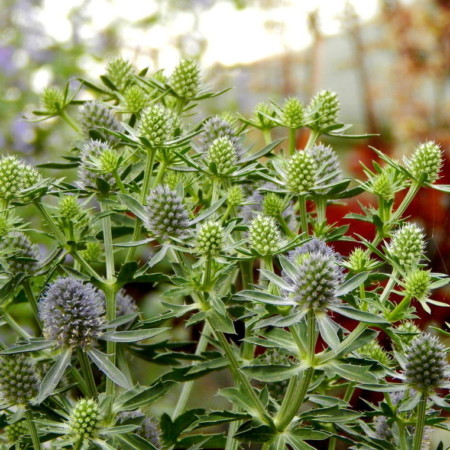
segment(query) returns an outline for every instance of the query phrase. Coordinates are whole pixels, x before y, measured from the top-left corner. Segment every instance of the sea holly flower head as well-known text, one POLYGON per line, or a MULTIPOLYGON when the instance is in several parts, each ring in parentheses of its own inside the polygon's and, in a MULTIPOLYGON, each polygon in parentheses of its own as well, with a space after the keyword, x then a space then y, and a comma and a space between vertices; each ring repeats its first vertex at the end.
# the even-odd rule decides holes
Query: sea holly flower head
POLYGON ((223 244, 224 237, 223 232, 222 226, 219 222, 215 221, 208 221, 199 226, 196 234, 197 236, 197 250, 199 254, 207 256, 212 256, 217 255, 221 251, 223 244))
POLYGON ((416 180, 424 180, 429 183, 434 183, 439 177, 443 162, 443 156, 441 148, 434 141, 429 141, 419 145, 412 154, 410 158, 405 159, 406 166, 416 180))
POLYGON ((31 243, 30 239, 22 232, 18 231, 12 231, 3 237, 0 243, 0 250, 4 255, 8 267, 7 268, 11 274, 16 275, 20 273, 28 274, 32 274, 38 269, 39 253, 39 249, 37 245, 31 243))
POLYGON ((21 161, 15 156, 4 156, 0 158, 0 198, 10 199, 20 197, 22 191, 31 187, 41 180, 41 176, 37 170, 21 161))
POLYGON ((304 125, 305 117, 304 107, 300 100, 294 97, 291 97, 286 100, 281 110, 281 119, 284 125, 289 128, 296 129, 304 125))
POLYGON ((42 91, 40 99, 42 108, 47 112, 52 115, 57 115, 62 112, 65 107, 65 101, 64 92, 60 88, 52 87, 47 87, 42 91))
POLYGON ((313 129, 324 130, 337 123, 337 118, 340 108, 340 102, 336 93, 328 90, 323 90, 313 97, 306 110, 306 115, 308 119, 308 122, 312 122, 309 126, 313 129))
POLYGON ((99 407, 96 401, 92 399, 80 399, 74 406, 70 414, 69 423, 70 433, 74 435, 81 440, 88 440, 95 437, 100 414, 99 407))
POLYGON ((196 96, 199 90, 200 80, 200 69, 196 60, 184 59, 175 68, 169 80, 169 83, 178 96, 185 98, 192 98, 196 96))
POLYGON ((206 158, 209 165, 214 164, 218 175, 224 176, 229 174, 236 168, 237 156, 236 149, 232 141, 226 137, 220 137, 213 141, 208 149, 206 158))
POLYGON ((413 223, 407 223, 394 232, 391 241, 387 247, 387 249, 390 255, 396 258, 401 268, 405 270, 411 268, 419 263, 423 259, 425 247, 425 238, 422 229, 413 223))
POLYGON ((250 224, 249 229, 249 236, 251 248, 261 255, 266 256, 273 255, 281 248, 282 242, 281 234, 274 218, 261 215, 257 215, 250 224))
POLYGON ((121 91, 133 81, 134 71, 132 64, 128 61, 120 57, 118 57, 108 62, 106 69, 106 75, 110 81, 114 84, 119 91, 121 91))
POLYGON ((144 109, 141 114, 140 119, 137 125, 137 129, 140 136, 144 137, 149 143, 152 148, 157 148, 165 143, 172 136, 174 127, 176 123, 176 119, 173 112, 163 106, 158 104, 154 104, 144 109))
POLYGON ((301 151, 296 153, 287 161, 286 176, 286 183, 289 190, 296 195, 304 195, 316 185, 317 179, 317 165, 313 157, 306 152, 301 151))

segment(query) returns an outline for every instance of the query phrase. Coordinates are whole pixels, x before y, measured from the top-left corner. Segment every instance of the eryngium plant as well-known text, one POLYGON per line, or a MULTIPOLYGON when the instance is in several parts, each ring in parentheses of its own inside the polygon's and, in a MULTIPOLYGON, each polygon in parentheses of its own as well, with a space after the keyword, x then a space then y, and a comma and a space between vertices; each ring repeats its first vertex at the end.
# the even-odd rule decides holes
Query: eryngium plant
POLYGON ((184 449, 237 448, 287 449, 334 448, 420 450, 431 437, 434 427, 445 428, 442 410, 448 410, 449 371, 445 341, 448 333, 436 327, 424 334, 416 319, 441 303, 434 298, 437 289, 447 284, 447 276, 428 267, 426 225, 422 229, 404 214, 421 187, 449 192, 447 185, 438 185, 444 152, 433 142, 420 143, 401 163, 375 149, 378 159, 362 181, 346 178, 337 152, 326 143, 327 135, 343 139, 348 126, 338 123, 340 99, 332 91, 321 91, 305 104, 293 97, 278 105, 270 101, 257 105, 249 119, 237 111, 209 117, 201 102, 218 94, 206 90, 197 61, 183 60, 169 76, 138 69, 121 57, 109 62, 99 82, 88 79, 76 93, 60 86, 47 89, 42 93, 40 118, 62 119, 73 128, 72 148, 61 151, 60 161, 43 164, 47 177, 18 157, 7 154, 0 159, 0 289, 2 329, 0 389, 5 445, 23 448, 184 449), (329 206, 365 192, 360 198, 361 212, 350 215, 354 221, 351 228, 330 221, 329 206), (362 237, 357 220, 373 226, 373 238, 362 237), (297 149, 296 133, 310 131, 307 145, 297 149), (30 220, 27 214, 33 207, 42 220, 30 220), (212 384, 211 379, 227 371, 232 375, 212 384), (355 390, 364 402, 355 407, 355 390), (370 394, 379 390, 377 401, 370 394))

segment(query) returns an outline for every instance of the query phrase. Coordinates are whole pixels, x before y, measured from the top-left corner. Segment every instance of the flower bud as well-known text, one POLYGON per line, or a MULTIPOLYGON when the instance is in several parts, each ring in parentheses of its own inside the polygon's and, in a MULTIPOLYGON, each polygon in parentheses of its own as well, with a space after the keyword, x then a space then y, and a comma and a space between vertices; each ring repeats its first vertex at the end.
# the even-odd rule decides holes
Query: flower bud
POLYGON ((385 170, 383 172, 375 176, 371 181, 371 191, 376 195, 384 200, 389 201, 393 199, 395 194, 394 187, 392 181, 385 170))
POLYGON ((52 87, 47 87, 42 91, 40 101, 41 99, 41 104, 43 109, 47 112, 52 115, 56 115, 60 113, 64 108, 64 93, 61 89, 52 87))
POLYGON ((73 278, 58 278, 48 287, 39 303, 40 316, 43 323, 43 332, 47 339, 56 340, 59 346, 78 347, 88 347, 94 344, 101 333, 101 327, 104 317, 104 301, 97 289, 89 283, 84 284, 81 280, 73 278))
POLYGON ((34 365, 31 358, 27 357, 22 354, 0 356, 0 389, 3 398, 7 404, 16 405, 24 405, 30 402, 33 397, 37 394, 38 382, 34 365))
POLYGON ((262 130, 269 130, 278 126, 278 123, 270 119, 270 117, 275 117, 275 112, 271 104, 263 102, 256 105, 253 112, 252 121, 256 127, 262 130))
POLYGON ((281 248, 281 237, 280 232, 273 217, 268 217, 261 215, 257 215, 250 224, 249 231, 250 242, 252 249, 256 250, 261 256, 267 256, 275 254, 281 248))
POLYGON ((421 228, 411 222, 404 225, 393 234, 391 241, 387 248, 390 255, 397 259, 402 269, 410 268, 420 262, 423 257, 425 245, 424 236, 421 228))
POLYGON ((304 107, 302 103, 296 97, 291 97, 286 100, 283 106, 281 113, 281 119, 286 127, 293 129, 296 129, 302 127, 304 123, 304 107))
POLYGON ((336 93, 328 90, 323 90, 314 96, 307 108, 307 114, 309 120, 314 121, 310 126, 312 129, 323 130, 336 123, 338 114, 340 109, 340 103, 336 93))
POLYGON ((20 192, 31 187, 39 181, 40 181, 41 177, 37 170, 33 167, 27 165, 14 156, 3 156, 0 160, 0 197, 3 198, 10 199, 19 196, 20 192))
POLYGON ((357 350, 360 355, 367 356, 372 359, 380 363, 385 366, 389 366, 391 363, 391 358, 376 340, 374 340, 365 345, 357 350))
POLYGON ((176 191, 171 190, 167 185, 160 185, 151 191, 147 199, 147 204, 145 208, 147 215, 147 219, 144 226, 149 230, 151 234, 160 239, 166 240, 170 237, 182 237, 189 226, 189 220, 187 211, 176 191))
POLYGON ((396 335, 400 340, 402 344, 409 347, 414 340, 421 332, 420 328, 411 321, 405 321, 399 325, 396 329, 396 335))
POLYGON ((171 190, 176 190, 177 187, 179 183, 183 184, 184 178, 183 179, 183 174, 172 170, 171 171, 170 169, 164 177, 164 183, 162 184, 166 184, 171 190))
MULTIPOLYGON (((336 153, 330 146, 317 145, 306 151, 313 159, 316 165, 318 182, 322 185, 326 185, 339 182, 342 178, 342 170, 341 170, 338 157, 336 153)), ((317 189, 317 192, 321 194, 325 194, 330 190, 325 188, 326 189, 317 189)))
POLYGON ((348 258, 348 261, 346 265, 349 269, 355 272, 363 272, 369 269, 372 262, 371 258, 370 258, 365 250, 359 247, 354 249, 348 258))
POLYGON ((198 228, 197 233, 197 250, 199 254, 207 256, 212 256, 217 255, 220 251, 222 247, 223 243, 223 232, 221 224, 218 222, 210 221, 203 224, 198 228))
POLYGON ((195 97, 199 90, 200 78, 200 69, 196 60, 183 59, 176 67, 170 78, 170 84, 176 93, 178 95, 183 98, 190 98, 195 97))
POLYGON ((118 139, 110 134, 101 129, 102 128, 118 132, 124 131, 123 130, 122 126, 108 107, 96 101, 89 101, 84 104, 80 112, 79 120, 84 134, 86 138, 90 138, 90 131, 94 131, 101 139, 110 143, 110 144, 114 144, 118 142, 118 139))
POLYGON ((275 193, 269 192, 264 196, 263 201, 262 210, 264 215, 277 217, 282 215, 283 212, 286 208, 286 203, 284 199, 275 193))
POLYGON ((303 152, 296 152, 288 162, 287 169, 287 185, 290 191, 298 195, 306 194, 309 191, 315 186, 317 179, 317 168, 314 160, 308 153, 301 151, 303 152))
POLYGON ((133 79, 134 69, 130 62, 120 57, 118 57, 108 62, 106 69, 106 74, 109 80, 116 86, 119 91, 122 91, 133 79))
POLYGON ((133 85, 126 88, 123 94, 123 100, 126 111, 132 113, 138 113, 146 107, 149 102, 148 96, 144 90, 139 86, 137 85, 133 85))
POLYGON ((235 134, 234 130, 230 123, 218 116, 213 116, 204 123, 203 128, 203 132, 200 136, 199 142, 200 146, 200 150, 202 153, 206 153, 210 147, 213 142, 218 138, 224 137, 229 139, 234 145, 237 154, 239 154, 241 150, 239 139, 235 134))
POLYGON ((10 424, 5 427, 5 432, 9 443, 14 443, 28 435, 29 437, 29 429, 26 420, 22 420, 17 422, 10 424))
POLYGON ((244 201, 244 192, 241 186, 237 185, 233 185, 235 186, 230 187, 227 194, 227 201, 230 206, 237 206, 241 205, 244 201))
POLYGON ((419 180, 425 180, 426 182, 433 183, 438 179, 443 163, 443 158, 442 151, 436 143, 432 141, 428 141, 419 145, 414 152, 411 157, 406 160, 406 165, 408 169, 415 178, 419 180))
POLYGON ((405 357, 406 361, 405 370, 406 383, 413 388, 421 392, 429 392, 439 387, 445 378, 445 373, 447 366, 445 347, 439 342, 438 338, 429 334, 425 333, 413 340, 411 344, 406 350, 405 357))
POLYGON ((85 249, 80 251, 81 256, 87 261, 90 262, 97 262, 102 260, 103 258, 104 250, 102 246, 99 242, 95 241, 95 242, 90 241, 86 243, 86 247, 85 249))
POLYGON ((226 137, 222 137, 214 140, 208 150, 207 155, 207 160, 209 164, 215 163, 216 168, 218 175, 226 175, 234 170, 237 159, 236 149, 231 141, 226 137))
POLYGON ((137 126, 138 131, 140 135, 148 140, 151 147, 156 148, 160 146, 171 137, 175 121, 174 113, 161 105, 153 104, 142 111, 140 119, 137 126))
POLYGON ((430 292, 431 279, 430 275, 430 271, 423 270, 419 269, 414 269, 410 272, 409 272, 405 279, 405 292, 408 297, 416 299, 420 301, 425 300, 428 296, 430 292))
POLYGON ((32 274, 37 270, 39 257, 39 249, 37 245, 31 243, 29 239, 24 233, 17 231, 13 231, 4 237, 0 244, 0 250, 6 253, 5 257, 8 265, 8 270, 11 274, 16 275, 20 273, 32 274))
POLYGON ((99 420, 99 408, 97 402, 92 399, 80 399, 74 406, 70 414, 69 423, 71 433, 81 440, 88 440, 94 438, 96 434, 96 430, 99 420))
POLYGON ((109 171, 103 170, 106 168, 111 169, 110 163, 117 165, 117 154, 109 148, 109 145, 102 141, 91 139, 82 147, 80 164, 78 170, 78 175, 80 183, 85 189, 92 188, 96 188, 97 184, 96 180, 101 179, 110 186, 114 186, 115 182, 113 174, 109 171))

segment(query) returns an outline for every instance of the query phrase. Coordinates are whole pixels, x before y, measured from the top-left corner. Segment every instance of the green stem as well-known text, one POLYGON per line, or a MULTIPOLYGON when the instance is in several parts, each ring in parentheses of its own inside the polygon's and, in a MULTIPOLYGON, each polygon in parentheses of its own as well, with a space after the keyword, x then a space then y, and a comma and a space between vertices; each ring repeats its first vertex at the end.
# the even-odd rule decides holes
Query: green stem
POLYGON ((39 316, 39 310, 37 301, 33 293, 30 282, 29 278, 25 278, 23 281, 23 285, 24 291, 32 309, 35 317, 35 319, 40 329, 42 329, 42 323, 39 316))
POLYGON ((161 164, 160 164, 153 186, 158 186, 160 183, 162 179, 167 168, 167 162, 165 158, 161 164))
POLYGON ((288 140, 288 144, 289 154, 290 156, 294 155, 295 151, 296 143, 296 129, 294 128, 289 128, 288 140))
POLYGON ((306 196, 302 196, 304 195, 298 197, 299 211, 300 216, 301 230, 302 232, 307 234, 308 232, 307 214, 306 201, 306 196))
POLYGON ((91 398, 96 399, 97 397, 97 391, 95 381, 93 376, 92 367, 84 349, 80 348, 77 348, 77 352, 78 358, 83 375, 88 389, 89 395, 91 398))
POLYGON ((113 175, 118 187, 122 193, 126 194, 127 192, 123 183, 117 170, 117 169, 113 171, 113 175))
POLYGON ((385 303, 395 285, 396 281, 395 281, 397 274, 397 270, 395 269, 394 268, 389 278, 389 280, 384 289, 381 295, 379 300, 382 305, 385 303))
POLYGON ((405 310, 409 306, 411 301, 411 297, 407 294, 402 300, 400 303, 398 303, 396 307, 388 314, 387 318, 391 321, 396 321, 401 319, 396 317, 401 312, 405 310))
POLYGON ((316 141, 320 135, 320 132, 316 130, 311 130, 310 133, 307 143, 305 147, 305 150, 307 150, 313 147, 316 141))
POLYGON ((40 442, 36 427, 35 426, 33 419, 33 415, 31 410, 27 408, 25 412, 25 415, 26 419, 29 429, 33 445, 34 450, 39 450, 42 448, 40 442))
POLYGON ((320 225, 321 224, 325 222, 326 222, 326 198, 322 196, 320 196, 316 198, 316 207, 317 219, 320 225))
POLYGON ((395 212, 393 216, 393 220, 394 222, 400 218, 403 214, 417 193, 420 188, 420 183, 416 181, 413 181, 407 193, 402 202, 399 206, 395 212))
POLYGON ((263 129, 262 131, 264 139, 266 145, 269 145, 272 141, 271 130, 269 129, 263 129))
MULTIPOLYGON (((175 408, 172 414, 172 418, 175 419, 184 411, 194 385, 194 381, 188 381, 183 384, 183 387, 177 403, 175 408)), ((194 355, 200 355, 207 349, 208 339, 212 332, 212 330, 208 323, 205 323, 203 329, 202 333, 198 342, 196 350, 194 355)))
POLYGON ((18 335, 27 340, 31 339, 32 336, 17 323, 10 314, 5 311, 3 311, 2 319, 18 334, 18 335))
MULTIPOLYGON (((106 273, 106 278, 109 283, 114 282, 115 272, 114 257, 112 236, 111 219, 110 215, 107 215, 102 218, 102 225, 104 244, 105 251, 106 273)), ((106 212, 108 209, 104 202, 100 202, 102 212, 106 212)))
POLYGON ((417 407, 417 415, 415 431, 413 447, 413 450, 420 450, 422 445, 423 435, 424 431, 426 414, 427 398, 427 394, 424 392, 422 392, 421 399, 417 407))
MULTIPOLYGON (((106 320, 109 321, 116 319, 116 296, 115 287, 107 284, 104 288, 104 291, 106 299, 106 320)), ((115 385, 113 381, 108 377, 106 379, 106 396, 109 401, 109 412, 111 415, 112 405, 114 400, 115 394, 115 385)), ((111 362, 116 366, 116 342, 107 341, 107 353, 111 362)))
POLYGON ((213 205, 218 199, 218 185, 217 181, 218 181, 216 177, 214 177, 212 181, 212 189, 211 200, 210 205, 213 205))
POLYGON ((81 450, 83 445, 84 440, 82 438, 78 440, 74 448, 74 450, 81 450))
POLYGON ((284 233, 291 238, 293 238, 297 235, 289 228, 289 226, 284 218, 280 213, 277 217, 278 222, 279 222, 284 233))
POLYGON ((399 422, 401 423, 397 423, 398 425, 400 441, 400 450, 409 450, 408 447, 408 445, 406 433, 406 429, 405 425, 403 421, 399 422))
POLYGON ((80 134, 82 134, 82 130, 78 124, 69 116, 65 110, 64 110, 60 112, 60 117, 75 131, 80 134))

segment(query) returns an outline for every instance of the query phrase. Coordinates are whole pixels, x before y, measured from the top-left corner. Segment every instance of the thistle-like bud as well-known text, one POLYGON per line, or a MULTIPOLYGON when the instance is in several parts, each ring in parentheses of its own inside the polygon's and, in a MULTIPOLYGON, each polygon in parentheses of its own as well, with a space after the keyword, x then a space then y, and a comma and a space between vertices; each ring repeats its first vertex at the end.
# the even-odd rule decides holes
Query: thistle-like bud
POLYGON ((140 119, 137 126, 138 131, 140 135, 148 140, 151 147, 156 148, 162 145, 171 135, 175 122, 175 118, 173 112, 160 105, 155 104, 148 107, 142 111, 140 119))
POLYGON ((103 258, 104 251, 103 247, 99 242, 95 241, 90 241, 86 243, 86 248, 80 251, 81 256, 89 262, 97 262, 102 260, 103 258))
POLYGON ((222 137, 214 140, 208 150, 207 155, 207 160, 209 164, 214 163, 216 167, 217 173, 220 175, 226 175, 234 170, 237 159, 236 149, 231 141, 226 137, 222 137))
POLYGON ((387 246, 390 255, 396 258, 403 269, 411 268, 418 263, 423 257, 425 245, 425 238, 421 228, 413 223, 407 223, 395 232, 388 247, 387 246))
POLYGON ((88 440, 95 437, 100 414, 98 405, 96 401, 92 399, 80 399, 74 406, 70 414, 69 425, 71 434, 76 436, 79 440, 88 440))
POLYGON ((160 438, 161 432, 157 421, 153 418, 145 416, 142 412, 138 410, 139 411, 126 411, 120 413, 120 422, 124 422, 128 420, 138 419, 142 420, 139 427, 135 432, 140 436, 148 441, 152 444, 159 449, 161 446, 161 442, 160 438))
POLYGON ((371 191, 376 195, 384 200, 389 201, 394 198, 395 192, 394 186, 390 177, 387 171, 384 171, 374 177, 371 181, 371 191))
POLYGON ((47 87, 42 91, 40 99, 42 107, 44 110, 52 115, 56 115, 60 113, 63 109, 65 105, 64 104, 64 93, 61 89, 53 87, 47 87))
POLYGON ((261 215, 257 215, 250 224, 249 231, 250 242, 252 249, 256 250, 261 256, 267 256, 275 254, 281 248, 282 241, 279 229, 274 218, 261 215))
POLYGON ((285 210, 287 205, 284 199, 280 196, 273 192, 269 192, 264 196, 263 201, 262 210, 264 215, 277 217, 282 215, 283 211, 285 210))
POLYGON ((371 265, 372 261, 370 257, 364 249, 357 247, 351 253, 348 258, 348 261, 346 265, 349 269, 355 272, 363 272, 367 270, 371 265))
POLYGON ((24 163, 14 156, 5 156, 0 159, 0 197, 8 199, 13 198, 18 195, 24 190, 29 188, 35 184, 42 178, 36 169, 24 163))
MULTIPOLYGON (((342 171, 340 167, 338 156, 334 150, 329 146, 317 145, 306 151, 313 159, 316 165, 318 182, 322 185, 326 185, 339 182, 342 178, 342 171)), ((326 194, 330 189, 317 189, 317 193, 326 194)))
POLYGON ((199 90, 200 78, 200 68, 196 60, 183 59, 175 68, 170 78, 170 84, 176 93, 178 95, 183 98, 190 98, 195 97, 199 90))
POLYGON ((288 162, 287 169, 287 185, 290 191, 298 195, 305 194, 314 187, 317 181, 317 167, 313 158, 308 153, 301 151, 303 152, 296 152, 288 162))
POLYGON ((269 130, 278 126, 277 122, 269 118, 271 117, 275 117, 276 114, 271 104, 263 102, 256 105, 253 112, 252 121, 258 129, 265 130, 269 130))
POLYGON ((102 141, 91 139, 82 147, 80 164, 78 168, 78 177, 81 185, 85 188, 96 187, 97 185, 96 180, 101 179, 112 187, 115 183, 113 174, 109 171, 103 170, 106 168, 111 169, 110 164, 111 162, 117 165, 118 158, 116 153, 110 149, 109 145, 102 141), (105 162, 107 166, 103 166, 105 162))
POLYGON ((133 113, 137 113, 144 109, 147 105, 149 101, 148 95, 146 93, 139 85, 133 85, 126 88, 123 94, 123 99, 125 108, 128 112, 133 113))
POLYGON ((410 346, 406 349, 405 356, 406 361, 405 370, 406 383, 418 391, 423 392, 429 392, 439 387, 445 378, 445 371, 448 365, 446 359, 445 347, 439 342, 438 338, 429 334, 425 333, 413 340, 410 346))
POLYGON ((207 256, 212 256, 217 255, 220 251, 222 247, 223 243, 223 231, 220 222, 210 221, 203 224, 198 228, 197 233, 197 250, 199 254, 207 256))
POLYGON ((203 128, 203 132, 200 137, 199 141, 200 145, 200 151, 204 153, 207 152, 212 143, 218 138, 224 137, 229 139, 233 143, 237 153, 239 154, 241 150, 239 139, 235 134, 234 130, 230 123, 225 120, 219 116, 213 116, 205 122, 203 128))
POLYGON ((296 129, 302 127, 304 123, 304 107, 302 103, 296 97, 291 97, 286 100, 283 106, 281 113, 281 119, 286 127, 293 129, 296 129))
POLYGON ((116 86, 119 91, 121 91, 132 81, 134 73, 134 69, 130 62, 120 57, 118 57, 108 62, 106 69, 106 74, 110 81, 116 86))
POLYGON ((147 204, 145 208, 147 215, 147 219, 144 226, 156 237, 166 241, 170 237, 181 237, 189 226, 189 220, 187 211, 181 199, 176 192, 172 190, 166 185, 160 185, 151 191, 147 199, 147 204))
POLYGON ((233 185, 235 186, 230 187, 227 193, 227 201, 230 206, 237 206, 241 205, 244 201, 244 192, 241 186, 237 185, 233 185))
POLYGON ((340 109, 340 103, 336 93, 328 90, 323 90, 314 96, 307 108, 307 114, 309 120, 314 121, 309 127, 319 130, 323 130, 336 123, 338 114, 340 109))
POLYGON ((122 126, 108 107, 96 101, 90 101, 85 103, 80 112, 79 120, 84 134, 86 138, 90 138, 89 132, 93 131, 103 140, 113 144, 117 143, 118 139, 100 128, 105 128, 114 131, 119 132, 123 131, 122 126))
POLYGON ((5 432, 9 443, 14 443, 28 435, 29 435, 29 429, 26 420, 22 420, 17 422, 10 424, 5 427, 5 432))
POLYGON ((84 284, 81 280, 73 278, 58 278, 48 287, 39 303, 40 316, 44 326, 44 334, 48 340, 56 340, 60 346, 79 347, 90 347, 101 334, 101 326, 103 322, 104 310, 104 301, 97 289, 89 283, 84 284))
POLYGON ((400 340, 402 344, 409 347, 414 340, 421 332, 420 328, 415 324, 411 321, 405 321, 399 325, 396 329, 396 335, 400 340))
POLYGON ((8 403, 12 405, 23 405, 29 403, 33 397, 37 394, 38 382, 34 365, 31 359, 21 354, 16 354, 0 357, 0 389, 3 399, 8 403))
POLYGON ((176 190, 177 186, 180 182, 183 184, 183 174, 180 173, 172 170, 169 170, 165 176, 164 179, 164 183, 162 184, 166 184, 171 190, 176 190))
POLYGON ((118 317, 127 315, 135 313, 138 311, 138 307, 135 301, 131 296, 126 293, 125 289, 121 288, 116 296, 116 314, 118 317))
POLYGON ((419 180, 425 179, 426 182, 433 183, 438 179, 443 163, 443 157, 441 148, 433 140, 419 145, 414 152, 411 157, 406 160, 406 166, 414 177, 419 180))
POLYGON ((289 258, 296 268, 296 273, 293 278, 284 272, 283 276, 290 287, 287 294, 297 302, 301 309, 310 309, 314 311, 322 311, 326 310, 328 306, 338 301, 336 292, 342 281, 342 269, 338 266, 339 256, 331 248, 321 241, 314 239, 289 253, 289 258))
POLYGON ((408 297, 416 299, 421 301, 427 298, 430 292, 431 278, 430 271, 418 269, 414 269, 408 273, 405 279, 405 292, 408 297))
POLYGON ((14 231, 5 236, 1 242, 0 246, 0 250, 6 254, 5 256, 8 266, 8 270, 11 274, 16 275, 20 273, 31 274, 35 272, 38 266, 39 254, 39 249, 37 245, 31 243, 28 237, 23 233, 18 231, 14 231))
POLYGON ((358 353, 361 355, 364 355, 380 363, 385 366, 389 366, 391 363, 391 358, 376 340, 372 341, 358 349, 358 353))

